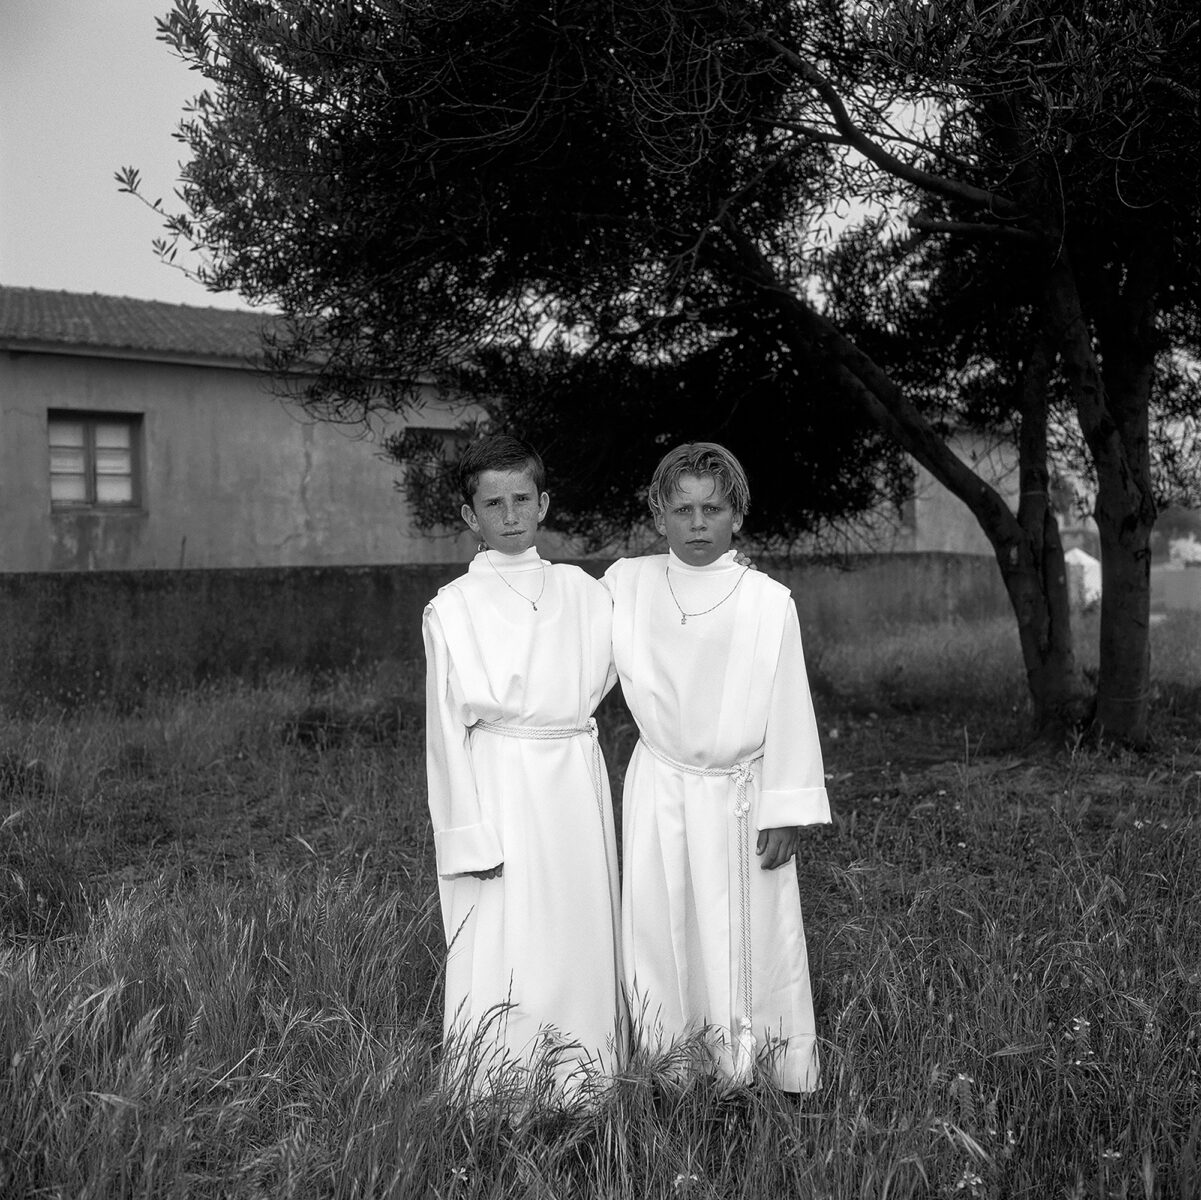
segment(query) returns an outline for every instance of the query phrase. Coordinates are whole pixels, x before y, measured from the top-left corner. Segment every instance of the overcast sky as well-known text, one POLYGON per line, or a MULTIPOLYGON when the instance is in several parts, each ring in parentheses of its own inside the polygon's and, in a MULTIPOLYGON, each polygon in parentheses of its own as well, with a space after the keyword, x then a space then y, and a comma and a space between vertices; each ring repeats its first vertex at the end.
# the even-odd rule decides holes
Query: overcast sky
POLYGON ((150 244, 161 232, 161 220, 133 198, 118 193, 113 173, 126 164, 140 168, 145 196, 171 204, 185 148, 171 136, 183 114, 183 105, 202 89, 202 76, 187 69, 155 35, 155 18, 168 12, 171 0, 0 0, 0 284, 103 293, 199 305, 242 306, 237 296, 215 296, 156 258, 150 244))

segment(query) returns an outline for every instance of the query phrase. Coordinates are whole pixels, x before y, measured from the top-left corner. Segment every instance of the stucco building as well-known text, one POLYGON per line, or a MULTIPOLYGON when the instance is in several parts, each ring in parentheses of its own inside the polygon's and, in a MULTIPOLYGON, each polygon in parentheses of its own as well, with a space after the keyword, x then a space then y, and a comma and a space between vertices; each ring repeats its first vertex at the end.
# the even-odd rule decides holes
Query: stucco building
MULTIPOLYGON (((466 535, 432 539, 409 530, 403 497, 395 488, 400 468, 381 454, 381 438, 402 419, 377 420, 371 427, 341 427, 316 421, 269 391, 257 364, 261 326, 272 318, 260 314, 25 288, 0 288, 0 571, 365 565, 462 560, 474 548, 466 535)), ((458 419, 434 394, 403 422, 450 428, 458 419)))
MULTIPOLYGON (((258 363, 264 314, 25 288, 0 288, 0 572, 205 568, 361 566, 467 561, 475 541, 459 528, 433 537, 411 530, 396 464, 382 454, 382 438, 406 424, 451 431, 463 416, 430 388, 418 409, 377 419, 368 427, 319 423, 271 391, 258 363)), ((937 552, 992 556, 991 548, 968 509, 920 468, 904 511, 865 522, 846 539, 848 552, 937 552)), ((953 447, 1016 508, 1018 485, 1012 450, 966 436, 953 447)), ((553 557, 576 557, 571 541, 548 534, 542 546, 553 557)), ((1068 545, 1081 544, 1066 528, 1068 545)))

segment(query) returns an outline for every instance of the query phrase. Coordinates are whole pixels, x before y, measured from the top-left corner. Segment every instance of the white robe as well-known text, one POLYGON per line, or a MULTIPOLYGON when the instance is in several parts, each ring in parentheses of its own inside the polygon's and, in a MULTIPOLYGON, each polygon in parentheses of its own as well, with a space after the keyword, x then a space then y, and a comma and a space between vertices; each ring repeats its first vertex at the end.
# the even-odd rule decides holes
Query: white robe
POLYGON ((622 942, 632 1021, 643 1042, 663 1047, 707 1027, 720 1071, 728 1078, 744 1081, 755 1067, 788 1091, 811 1091, 817 1084, 816 1040, 805 940, 794 864, 763 871, 755 854, 758 830, 829 821, 824 771, 795 608, 787 589, 759 572, 743 572, 729 553, 705 568, 687 565, 673 555, 620 560, 603 577, 614 601, 613 654, 624 693, 641 735, 627 771, 624 788, 622 942), (750 811, 738 816, 739 783, 732 771, 741 762, 750 768, 743 792, 750 811), (725 773, 697 775, 661 760, 647 746, 679 765, 725 773))
POLYGON ((465 1075, 473 1091, 492 1091, 503 1074, 545 1064, 550 1049, 556 1083, 574 1092, 583 1079, 611 1067, 620 1001, 616 939, 618 916, 615 837, 609 787, 595 732, 541 739, 504 736, 476 726, 483 721, 522 729, 587 728, 595 708, 613 682, 610 636, 611 604, 603 587, 577 567, 544 563, 532 549, 519 556, 478 553, 464 576, 443 587, 425 610, 423 628, 427 660, 427 774, 447 953, 444 1025, 452 1060, 447 1073, 465 1075), (485 870, 504 862, 501 877, 482 881, 464 873, 485 870))

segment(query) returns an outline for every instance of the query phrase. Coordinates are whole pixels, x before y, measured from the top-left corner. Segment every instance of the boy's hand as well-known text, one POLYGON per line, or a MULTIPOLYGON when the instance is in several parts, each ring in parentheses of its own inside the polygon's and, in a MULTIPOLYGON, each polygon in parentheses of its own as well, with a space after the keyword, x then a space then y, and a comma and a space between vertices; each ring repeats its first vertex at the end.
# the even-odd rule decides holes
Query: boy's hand
POLYGON ((464 874, 477 879, 486 880, 497 878, 501 876, 503 872, 503 862, 494 867, 486 870, 464 872, 464 874))
POLYGON ((758 569, 752 559, 742 551, 738 551, 735 555, 734 561, 736 565, 746 568, 753 571, 758 569))
POLYGON ((799 847, 799 835, 797 827, 777 827, 763 830, 759 832, 757 841, 756 854, 761 857, 761 869, 774 870, 786 864, 797 854, 799 847))

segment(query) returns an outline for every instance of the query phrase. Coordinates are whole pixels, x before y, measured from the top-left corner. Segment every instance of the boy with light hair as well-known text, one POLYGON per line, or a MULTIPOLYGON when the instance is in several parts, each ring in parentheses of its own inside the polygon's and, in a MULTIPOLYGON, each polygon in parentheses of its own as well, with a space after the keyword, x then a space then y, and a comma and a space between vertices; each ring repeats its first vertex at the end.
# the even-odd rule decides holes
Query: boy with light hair
POLYGON ((611 664, 611 604, 603 586, 577 567, 541 560, 533 543, 549 504, 542 461, 530 447, 502 435, 471 444, 459 462, 463 518, 481 545, 466 574, 442 588, 425 610, 423 626, 427 664, 427 776, 447 952, 444 1027, 450 1057, 445 1071, 477 1095, 553 1084, 560 1097, 577 1098, 613 1068, 622 1022, 616 943, 618 916, 615 837, 609 788, 592 713, 615 680, 611 664))
POLYGON ((759 1073, 787 1092, 811 1091, 818 1085, 816 1039, 803 923, 793 860, 799 849, 799 826, 830 820, 823 766, 796 612, 788 588, 736 563, 731 544, 750 504, 744 469, 727 449, 713 443, 690 443, 669 452, 655 471, 648 498, 656 527, 668 544, 668 554, 617 561, 603 576, 614 602, 613 647, 617 672, 640 735, 624 784, 622 942, 631 1013, 644 1041, 659 1049, 698 1035, 711 1049, 717 1071, 728 1082, 747 1083, 759 1073))

